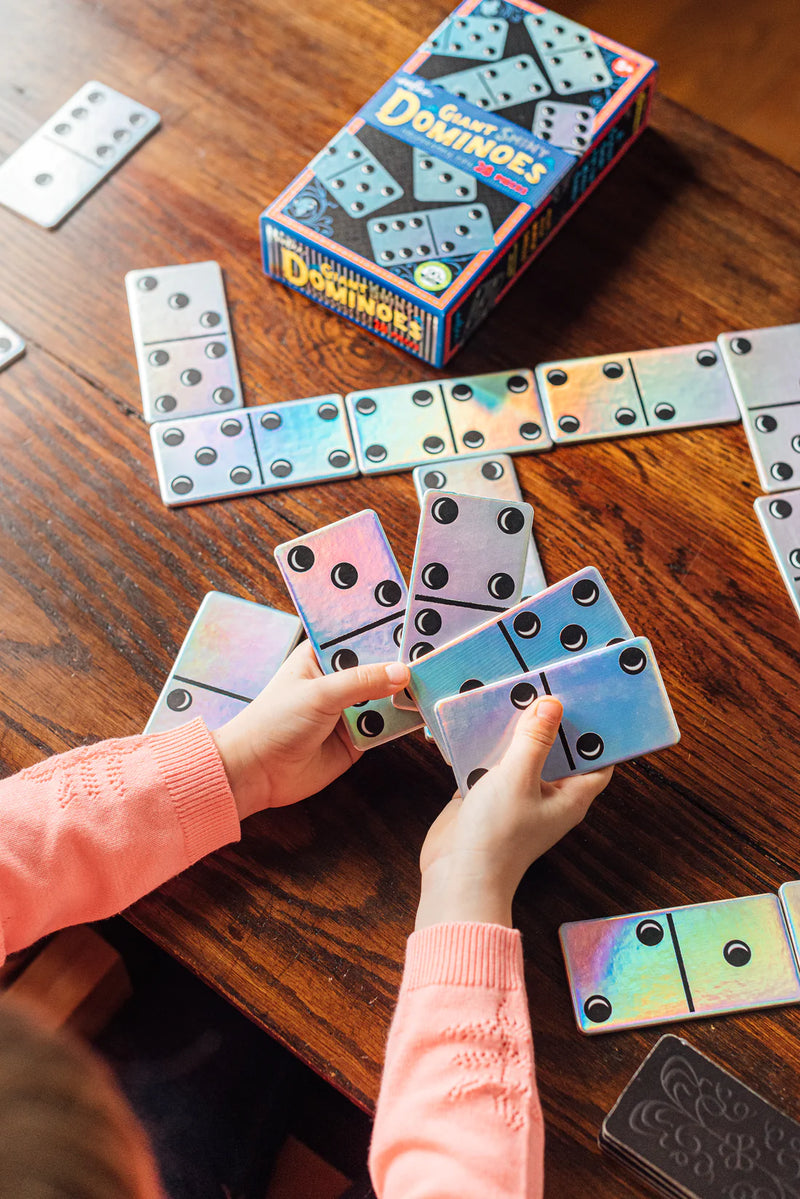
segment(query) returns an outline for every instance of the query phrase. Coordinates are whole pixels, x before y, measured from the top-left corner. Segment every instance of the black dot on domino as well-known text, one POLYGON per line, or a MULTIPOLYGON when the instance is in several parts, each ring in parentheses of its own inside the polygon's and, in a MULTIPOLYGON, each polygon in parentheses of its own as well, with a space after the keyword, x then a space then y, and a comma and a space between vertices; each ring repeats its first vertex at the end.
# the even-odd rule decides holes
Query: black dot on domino
POLYGON ((589 732, 579 736, 576 742, 576 749, 580 757, 588 761, 596 761, 602 755, 604 748, 604 743, 601 737, 595 733, 589 732))
POLYGON ((429 653, 434 649, 433 645, 427 642, 416 642, 411 648, 409 652, 409 661, 415 661, 429 653))
POLYGON ((175 688, 168 694, 166 702, 169 709, 173 711, 180 712, 186 711, 192 705, 192 696, 188 691, 182 688, 175 688))
POLYGON ((211 342, 205 348, 205 353, 209 358, 216 359, 223 357, 227 353, 227 349, 223 342, 211 342))
POLYGON ((220 424, 220 432, 227 437, 234 437, 239 435, 242 431, 242 422, 235 418, 227 418, 220 424))
POLYGON ((470 430, 463 434, 463 441, 466 448, 471 449, 478 449, 484 444, 485 438, 483 434, 477 430, 470 430))
POLYGON ((421 609, 415 616, 414 621, 414 625, 417 631, 426 636, 433 636, 441 630, 442 622, 442 618, 440 614, 433 609, 421 609))
POLYGON ((522 439, 531 441, 536 440, 541 436, 542 430, 539 424, 531 421, 527 421, 520 425, 519 431, 522 439))
POLYGON ((175 293, 168 298, 168 303, 171 308, 176 309, 181 309, 189 305, 189 297, 182 293, 175 293))
POLYGON ((329 402, 327 402, 320 405, 317 410, 317 414, 320 419, 324 421, 329 421, 334 420, 339 416, 339 411, 336 405, 329 402))
POLYGON ((569 434, 577 432, 580 427, 580 419, 573 415, 564 415, 559 418, 558 423, 560 430, 569 434))
POLYGON ((286 478, 291 474, 293 468, 291 462, 285 459, 277 459, 271 463, 270 468, 271 473, 276 477, 281 478, 286 478))
POLYGON ((569 651, 576 652, 582 649, 586 646, 588 639, 586 631, 582 626, 575 624, 571 624, 564 627, 560 634, 560 641, 563 647, 569 651))
POLYGON ((237 485, 246 485, 252 478, 252 472, 248 467, 239 465, 232 468, 229 474, 230 481, 237 485))
POLYGON ((520 508, 508 507, 501 510, 497 517, 497 524, 502 533, 513 535, 518 533, 523 529, 525 522, 525 518, 520 508))
POLYGON ((331 466, 336 469, 341 469, 347 467, 351 462, 350 454, 343 450, 333 450, 328 456, 328 461, 331 466))
POLYGON ((446 486, 447 480, 445 475, 442 471, 434 470, 426 473, 423 478, 423 482, 426 489, 430 490, 441 489, 446 486))
POLYGON ((465 681, 459 688, 459 693, 464 693, 476 689, 482 688, 484 685, 480 680, 473 678, 465 681))
POLYGON ((588 1019, 594 1023, 602 1023, 607 1021, 610 1017, 612 1013, 612 1006, 610 1002, 605 996, 599 995, 592 995, 585 1002, 583 1007, 584 1013, 588 1019))
POLYGON ((177 428, 167 428, 162 435, 162 440, 167 446, 174 447, 181 444, 184 440, 184 435, 183 431, 177 428))
POLYGON ((491 460, 483 464, 481 468, 481 474, 487 479, 493 481, 499 480, 504 475, 504 468, 502 463, 496 460, 491 460))
POLYGON ((750 352, 752 348, 752 344, 747 338, 741 337, 736 337, 731 340, 730 346, 733 352, 739 355, 744 355, 750 352))
POLYGON ((137 285, 141 290, 148 291, 152 291, 158 286, 158 282, 156 278, 152 276, 144 276, 137 281, 137 285))
POLYGON ((539 617, 534 613, 529 611, 519 613, 514 619, 513 624, 514 632, 521 638, 529 639, 535 637, 539 632, 541 628, 541 622, 539 617))
POLYGON ((379 463, 383 461, 387 456, 387 448, 379 444, 373 444, 368 446, 365 452, 365 456, 370 462, 379 463))
POLYGON ((449 580, 449 573, 447 569, 442 563, 434 563, 426 564, 421 573, 421 579, 426 588, 433 590, 439 590, 445 587, 449 580))
POLYGON ((487 589, 490 595, 496 599, 507 599, 513 594, 515 587, 513 578, 507 573, 499 572, 491 576, 487 584, 487 589))
POLYGON ((623 426, 629 426, 636 422, 636 414, 632 409, 625 407, 621 407, 615 414, 615 418, 618 423, 623 426))
POLYGON ((379 605, 386 607, 394 607, 400 602, 402 595, 402 590, 399 584, 394 580, 389 579, 381 582, 374 588, 374 598, 379 605))
POLYGON ((647 656, 641 648, 634 646, 627 648, 620 653, 619 658, 619 667, 626 673, 630 675, 640 674, 645 668, 647 664, 647 656))
POLYGON ((262 427, 268 430, 274 430, 280 427, 282 423, 282 417, 276 412, 269 412, 262 415, 260 419, 260 423, 262 427))
POLYGON ((292 547, 287 556, 287 563, 290 569, 296 572, 306 572, 314 565, 315 559, 315 555, 312 548, 302 545, 292 547))
MULTIPOLYGON (((400 646, 401 645, 404 622, 400 622, 393 631, 392 638, 396 646, 400 646)), ((410 695, 409 698, 413 698, 410 695)))
POLYGON ((470 772, 467 778, 467 788, 471 789, 482 777, 488 773, 487 768, 477 768, 470 772))
POLYGON ((510 693, 510 698, 512 705, 518 709, 522 710, 528 707, 535 699, 537 695, 535 687, 531 684, 527 682, 520 682, 513 687, 510 693))
POLYGON ((770 468, 770 473, 772 477, 779 481, 787 481, 793 477, 793 469, 788 463, 780 462, 775 462, 770 468))
POLYGON ((698 364, 704 367, 710 367, 716 364, 717 360, 717 355, 710 349, 709 348, 699 350, 696 356, 696 360, 698 364))
POLYGON ((216 451, 211 447, 200 447, 195 454, 195 460, 201 465, 211 465, 216 461, 218 456, 216 451))
POLYGON ((170 395, 161 395, 155 401, 155 407, 157 411, 164 413, 168 413, 174 410, 177 405, 176 399, 170 395))
POLYGON ((598 599, 600 594, 598 585, 592 579, 582 579, 574 584, 571 592, 573 600, 578 604, 585 607, 592 606, 598 599))
POLYGON ((657 404, 654 410, 654 414, 659 420, 666 421, 673 419, 677 413, 675 409, 670 403, 662 402, 657 404))
POLYGON ((724 958, 729 965, 736 967, 741 967, 747 965, 750 961, 752 956, 752 952, 748 944, 741 940, 736 939, 730 941, 724 946, 723 953, 724 958))
POLYGON ((357 412, 363 415, 371 415, 376 411, 377 405, 372 397, 364 396, 357 400, 355 405, 357 412))
POLYGON ((412 401, 416 406, 425 407, 430 406, 433 401, 433 394, 429 391, 425 389, 416 390, 412 395, 412 401))
POLYGON ((355 566, 347 562, 340 562, 333 567, 330 573, 331 580, 335 587, 344 590, 352 588, 358 580, 358 572, 355 566))
POLYGON ((221 321, 221 315, 215 312, 210 310, 202 313, 199 322, 203 327, 210 328, 216 327, 221 321))
POLYGON ((383 732, 385 725, 385 721, 381 714, 374 710, 369 710, 360 714, 357 719, 356 724, 357 729, 362 736, 372 738, 379 736, 383 732))
POLYGON ((663 928, 657 921, 650 919, 645 919, 638 924, 636 930, 636 936, 641 943, 647 946, 654 946, 658 944, 663 940, 664 934, 663 928))
POLYGON ((187 476, 178 476, 171 481, 171 489, 177 494, 182 495, 189 494, 193 489, 193 481, 187 476))
POLYGON ((458 401, 463 402, 468 400, 472 397, 473 392, 470 386, 464 383, 459 383, 454 386, 452 390, 452 398, 458 401))
POLYGON ((507 382, 507 387, 512 393, 519 394, 528 390, 529 382, 523 375, 512 375, 507 382))
POLYGON ((445 449, 444 442, 440 437, 432 435, 425 438, 423 442, 423 448, 427 453, 436 454, 440 453, 445 449))
POLYGON ((434 501, 431 508, 431 514, 433 519, 438 523, 444 525, 452 524, 458 518, 459 512, 459 507, 456 501, 448 497, 443 497, 434 501))
POLYGON ((605 363, 602 369, 603 374, 610 379, 618 379, 624 374, 624 367, 619 363, 615 362, 605 363))
POLYGON ((791 516, 793 510, 790 502, 784 499, 775 499, 770 502, 769 507, 770 515, 777 519, 785 519, 791 516))
POLYGON ((554 386, 562 386, 567 382, 568 376, 564 369, 556 368, 547 372, 546 377, 547 382, 554 386))
POLYGON ((338 671, 351 668, 357 666, 359 663, 358 655, 351 649, 346 648, 336 650, 331 657, 331 666, 334 671, 338 671))

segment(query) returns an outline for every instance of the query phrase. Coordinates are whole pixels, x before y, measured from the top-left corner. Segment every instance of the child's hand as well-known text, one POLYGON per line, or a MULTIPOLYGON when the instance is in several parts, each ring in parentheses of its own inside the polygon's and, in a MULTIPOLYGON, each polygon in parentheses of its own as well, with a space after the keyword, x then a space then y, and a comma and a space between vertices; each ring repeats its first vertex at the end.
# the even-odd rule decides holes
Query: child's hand
POLYGON ((421 851, 422 889, 416 924, 417 929, 439 922, 470 921, 512 925, 511 904, 517 887, 529 865, 583 819, 592 801, 610 781, 613 767, 547 784, 541 781, 541 770, 556 737, 562 712, 559 701, 544 696, 523 712, 504 758, 471 788, 463 799, 457 794, 433 823, 421 851))
POLYGON ((243 711, 212 734, 224 764, 241 819, 264 808, 288 805, 317 793, 344 772, 360 755, 340 720, 343 709, 361 701, 393 695, 409 683, 408 667, 399 663, 360 666, 323 676, 309 642, 303 642, 289 657, 258 697, 243 711))

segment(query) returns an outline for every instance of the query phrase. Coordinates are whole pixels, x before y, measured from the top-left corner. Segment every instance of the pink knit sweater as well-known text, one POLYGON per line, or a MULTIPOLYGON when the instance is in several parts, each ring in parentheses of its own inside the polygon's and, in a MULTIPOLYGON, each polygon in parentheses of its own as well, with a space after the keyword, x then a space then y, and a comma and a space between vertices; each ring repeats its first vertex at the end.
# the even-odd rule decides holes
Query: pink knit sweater
MULTIPOLYGON (((543 1128, 537 1093, 519 933, 494 925, 450 924, 424 929, 409 938, 403 982, 389 1038, 369 1166, 380 1199, 519 1199, 542 1195, 543 1128)), ((169 733, 105 742, 55 757, 0 782, 0 959, 60 927, 114 914, 216 848, 240 837, 237 811, 215 743, 199 719, 169 733)))

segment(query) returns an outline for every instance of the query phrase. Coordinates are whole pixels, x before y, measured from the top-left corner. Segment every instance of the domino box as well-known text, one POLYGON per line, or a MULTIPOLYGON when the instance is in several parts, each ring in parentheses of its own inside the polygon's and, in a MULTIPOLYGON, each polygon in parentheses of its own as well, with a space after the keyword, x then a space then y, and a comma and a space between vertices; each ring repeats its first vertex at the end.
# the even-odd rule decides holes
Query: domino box
POLYGON ((653 60, 527 0, 465 0, 261 214, 260 231, 265 273, 437 367, 448 361, 547 242, 646 126, 658 68, 653 60))

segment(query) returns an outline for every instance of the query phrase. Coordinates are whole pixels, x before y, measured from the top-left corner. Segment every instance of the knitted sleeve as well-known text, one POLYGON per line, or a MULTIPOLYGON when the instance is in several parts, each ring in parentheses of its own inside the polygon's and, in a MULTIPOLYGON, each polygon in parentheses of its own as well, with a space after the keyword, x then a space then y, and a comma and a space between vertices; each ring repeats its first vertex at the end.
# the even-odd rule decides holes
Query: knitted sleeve
POLYGON ((197 719, 172 732, 103 742, 55 756, 0 782, 0 959, 61 927, 114 914, 211 851, 239 837, 238 813, 216 745, 202 721, 197 719))
POLYGON ((379 1199, 537 1199, 543 1194, 543 1125, 535 1079, 533 1051, 519 932, 493 924, 440 924, 413 934, 409 940, 403 981, 388 1041, 370 1156, 371 1176, 379 1199))

